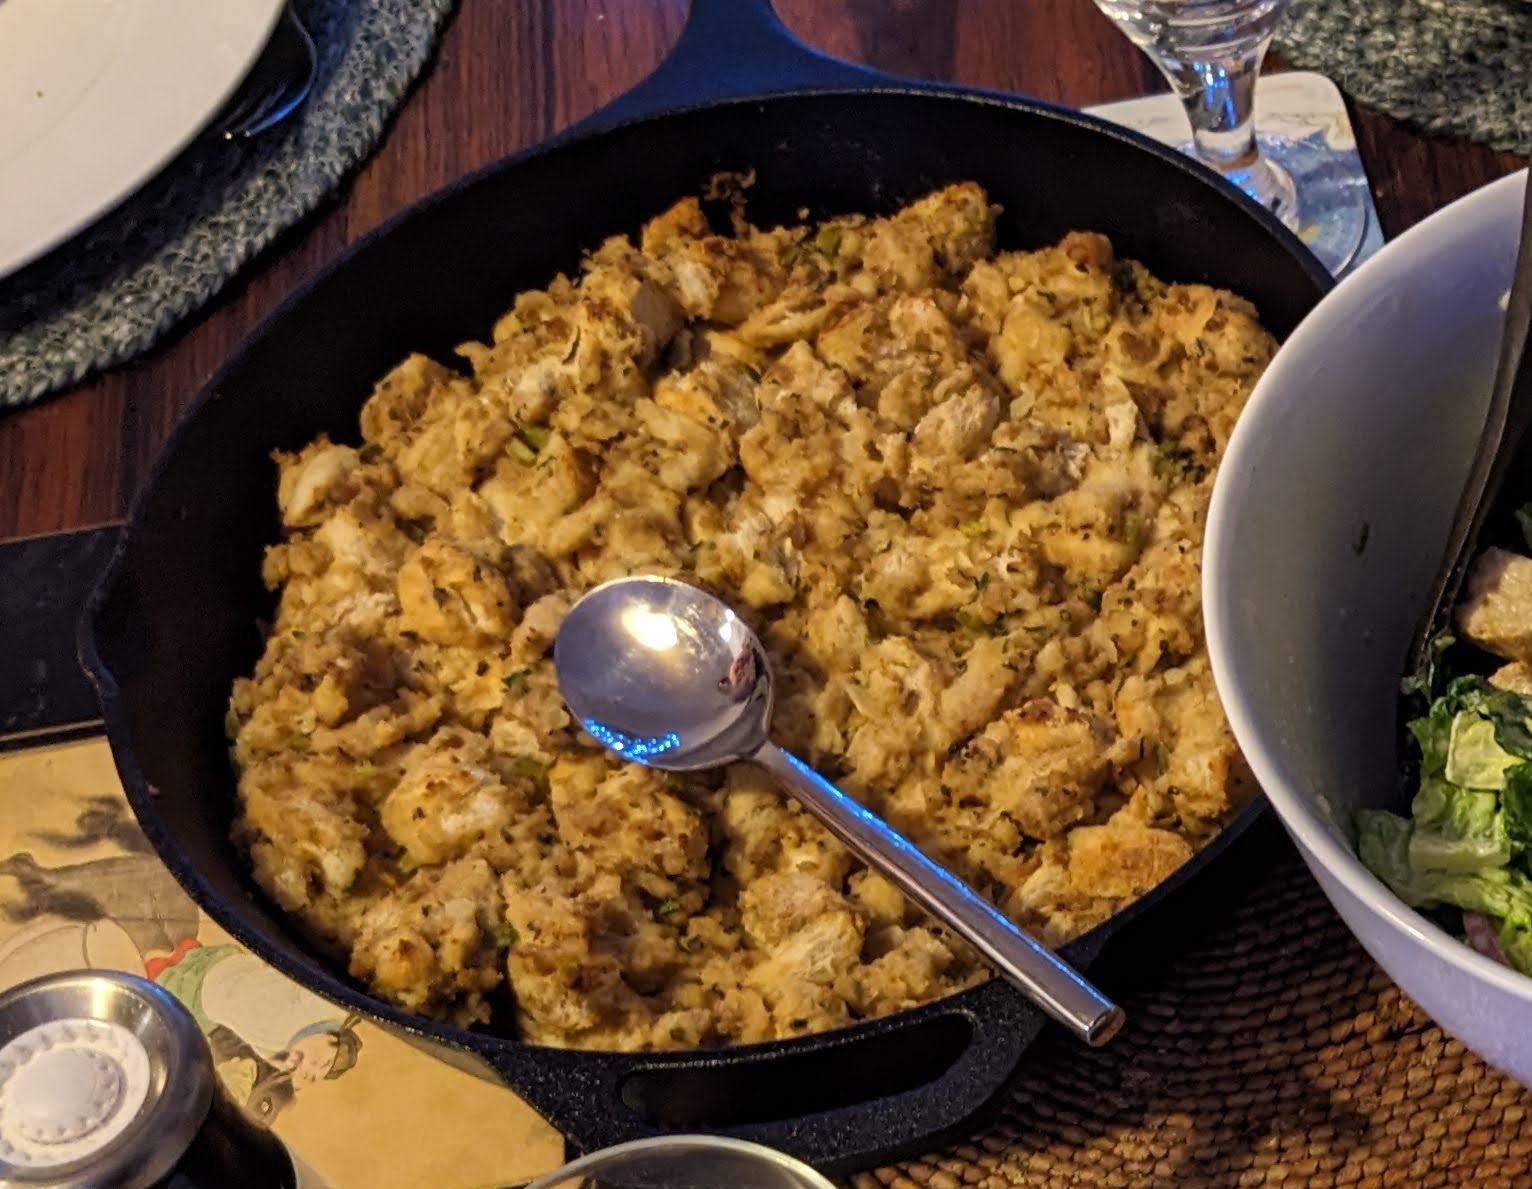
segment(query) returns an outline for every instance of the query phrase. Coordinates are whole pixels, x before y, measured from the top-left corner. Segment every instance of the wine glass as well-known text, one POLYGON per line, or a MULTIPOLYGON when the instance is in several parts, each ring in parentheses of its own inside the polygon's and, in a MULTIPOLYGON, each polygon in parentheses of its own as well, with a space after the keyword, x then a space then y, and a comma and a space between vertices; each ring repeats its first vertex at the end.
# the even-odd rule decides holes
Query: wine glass
POLYGON ((1223 175, 1297 232, 1332 273, 1341 273, 1357 253, 1367 229, 1367 210, 1358 181, 1331 156, 1280 137, 1259 134, 1254 121, 1255 86, 1264 56, 1290 0, 1094 0, 1099 8, 1157 65, 1184 106, 1193 136, 1186 150, 1223 175))

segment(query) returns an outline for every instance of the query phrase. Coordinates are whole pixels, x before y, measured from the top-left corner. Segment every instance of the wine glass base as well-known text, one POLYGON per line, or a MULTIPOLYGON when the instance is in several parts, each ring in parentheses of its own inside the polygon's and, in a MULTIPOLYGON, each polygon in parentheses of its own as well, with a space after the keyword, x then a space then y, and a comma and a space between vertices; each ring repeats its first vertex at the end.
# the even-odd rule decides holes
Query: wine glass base
MULTIPOLYGON (((1257 132, 1256 140, 1262 159, 1273 164, 1275 177, 1247 176, 1255 171, 1235 171, 1223 175, 1286 223, 1334 276, 1341 274, 1355 261, 1367 235, 1370 218, 1366 176, 1351 167, 1347 161, 1311 138, 1298 140, 1257 132)), ((1177 146, 1186 154, 1196 156, 1190 139, 1177 146)))
POLYGON ((1269 211, 1293 231, 1298 232, 1301 226, 1298 195, 1296 185, 1290 173, 1269 155, 1263 152, 1257 158, 1253 165, 1245 168, 1222 171, 1225 178, 1238 187, 1269 211))

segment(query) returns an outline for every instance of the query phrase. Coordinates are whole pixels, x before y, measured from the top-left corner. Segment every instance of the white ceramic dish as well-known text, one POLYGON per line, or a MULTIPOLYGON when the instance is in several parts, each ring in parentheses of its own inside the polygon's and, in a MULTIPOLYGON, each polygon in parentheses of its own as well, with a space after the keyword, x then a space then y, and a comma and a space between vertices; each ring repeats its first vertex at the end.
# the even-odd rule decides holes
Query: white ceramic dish
POLYGON ((1503 314, 1499 304, 1514 265, 1525 172, 1497 182, 1444 209, 1391 243, 1335 289, 1295 331, 1261 379, 1237 427, 1215 486, 1207 531, 1203 581, 1208 642, 1215 676, 1239 744, 1314 875, 1358 939, 1394 980, 1440 1024, 1499 1069, 1532 1086, 1532 980, 1490 962, 1402 903, 1360 863, 1353 850, 1353 811, 1393 803, 1397 791, 1395 701, 1403 660, 1441 551, 1484 412, 1503 314))
POLYGON ((110 209, 160 169, 202 129, 237 87, 267 42, 285 0, 0 0, 0 277, 35 259, 110 209))

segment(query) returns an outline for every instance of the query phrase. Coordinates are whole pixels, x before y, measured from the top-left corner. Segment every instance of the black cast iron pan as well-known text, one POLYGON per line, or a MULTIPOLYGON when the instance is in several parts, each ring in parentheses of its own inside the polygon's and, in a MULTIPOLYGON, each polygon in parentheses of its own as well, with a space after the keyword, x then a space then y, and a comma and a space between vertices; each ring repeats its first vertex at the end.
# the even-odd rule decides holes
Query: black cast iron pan
MULTIPOLYGON (((999 980, 937 1004, 820 1036, 727 1050, 635 1055, 562 1051, 427 1022, 372 998, 317 956, 285 918, 257 892, 227 838, 234 790, 221 724, 231 679, 250 668, 261 646, 256 624, 273 606, 258 577, 263 547, 277 537, 270 450, 299 446, 320 432, 355 441, 357 412, 373 381, 410 350, 442 355, 463 338, 482 337, 518 290, 542 286, 609 234, 630 231, 722 170, 755 170, 748 210, 758 224, 832 212, 884 212, 940 183, 976 178, 1005 209, 999 224, 1004 247, 1042 246, 1072 229, 1098 229, 1163 278, 1223 285, 1253 299, 1271 330, 1284 336, 1328 288, 1328 275, 1293 235, 1197 164, 1132 134, 1078 114, 1017 98, 893 80, 816 54, 791 39, 762 0, 698 0, 679 45, 651 79, 557 141, 463 179, 368 237, 288 299, 220 370, 183 419, 138 501, 81 629, 81 658, 97 686, 112 748, 131 803, 158 852, 200 905, 244 945, 305 986, 394 1028, 447 1059, 510 1084, 582 1150, 674 1129, 713 1130, 766 1142, 834 1172, 892 1158, 973 1126, 999 1099, 1043 1020, 999 980)), ((1256 806, 1153 895, 1067 948, 1069 959, 1088 969, 1135 928, 1223 856, 1258 819, 1256 806)))

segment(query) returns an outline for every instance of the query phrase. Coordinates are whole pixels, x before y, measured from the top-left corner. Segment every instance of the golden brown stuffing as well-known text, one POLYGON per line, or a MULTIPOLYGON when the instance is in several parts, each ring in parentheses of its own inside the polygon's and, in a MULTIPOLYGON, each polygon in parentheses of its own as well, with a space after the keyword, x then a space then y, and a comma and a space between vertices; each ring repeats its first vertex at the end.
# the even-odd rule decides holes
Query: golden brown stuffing
POLYGON ((986 977, 975 956, 849 855, 759 772, 743 767, 680 778, 616 762, 579 731, 560 699, 549 653, 561 619, 581 591, 615 576, 648 571, 696 581, 728 599, 762 635, 778 677, 777 736, 1052 945, 1083 933, 1161 881, 1217 831, 1251 786, 1214 693, 1200 627, 1199 558, 1212 475, 1244 399, 1275 347, 1246 302, 1202 286, 1164 284, 1087 232, 1036 252, 995 251, 993 207, 975 184, 942 188, 893 215, 718 235, 690 199, 591 254, 579 275, 518 296, 487 342, 464 344, 465 372, 413 355, 382 380, 361 412, 359 447, 320 440, 276 457, 283 535, 264 565, 280 604, 261 659, 233 691, 230 725, 243 809, 236 831, 261 884, 378 995, 460 1023, 486 1022, 507 983, 521 1036, 559 1046, 641 1049, 757 1041, 831 1028, 945 995, 986 977))

